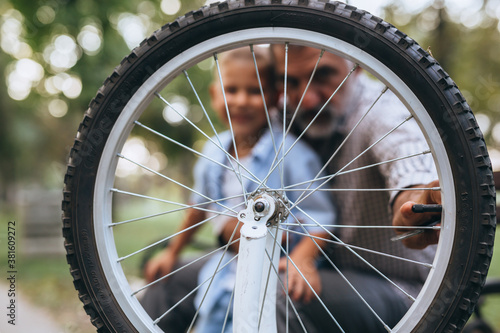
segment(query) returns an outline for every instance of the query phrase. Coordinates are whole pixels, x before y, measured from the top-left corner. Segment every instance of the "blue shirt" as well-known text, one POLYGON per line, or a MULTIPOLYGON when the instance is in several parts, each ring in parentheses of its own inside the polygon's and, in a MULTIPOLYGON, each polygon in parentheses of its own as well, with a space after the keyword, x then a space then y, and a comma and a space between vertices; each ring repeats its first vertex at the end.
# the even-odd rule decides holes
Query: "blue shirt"
MULTIPOLYGON (((197 308, 204 297, 200 311, 197 326, 202 332, 221 332, 235 279, 236 269, 236 259, 229 263, 234 254, 227 252, 221 260, 222 253, 213 255, 204 266, 200 272, 199 283, 204 283, 197 293, 195 303, 197 308), (216 267, 222 267, 227 264, 213 279, 209 292, 204 296, 216 267)), ((224 173, 229 171, 219 164, 229 165, 229 160, 226 154, 212 142, 206 142, 202 155, 210 157, 213 161, 206 158, 200 158, 194 168, 195 190, 204 196, 193 194, 190 200, 197 205, 207 201, 206 197, 217 200, 227 198, 229 194, 224 191, 228 184, 224 184, 224 173)), ((276 168, 270 175, 265 183, 266 188, 279 190, 284 187, 312 180, 317 176, 322 167, 319 158, 313 150, 303 142, 297 142, 285 157, 282 170, 283 174, 283 187, 280 175, 280 167, 276 168)), ((247 161, 247 169, 250 173, 240 167, 241 173, 247 176, 241 179, 247 193, 254 191, 259 185, 259 181, 265 179, 272 166, 276 164, 275 156, 283 140, 283 133, 279 131, 273 132, 276 149, 270 131, 266 130, 252 149, 249 158, 244 157, 247 161), (258 180, 252 181, 254 175, 258 180)), ((330 225, 335 224, 336 216, 332 201, 327 192, 316 191, 301 202, 300 207, 306 214, 293 208, 292 214, 303 223, 312 224, 330 225)), ((234 207, 234 200, 222 200, 219 204, 208 204, 210 210, 227 211, 222 205, 230 208, 234 207)), ((227 131, 219 135, 221 145, 227 152, 232 145, 231 133, 227 131)), ((302 195, 302 191, 285 191, 288 199, 292 204, 302 195)), ((295 142, 295 136, 287 134, 284 146, 285 153, 295 142)), ((225 332, 232 332, 232 310, 230 312, 225 332)), ((308 232, 318 232, 323 231, 322 227, 307 226, 308 232)), ((291 234, 290 248, 300 240, 298 236, 291 234)), ((234 186, 235 192, 243 193, 241 183, 237 182, 234 186)), ((308 187, 309 183, 297 186, 293 189, 304 189, 308 187)), ((313 189, 320 185, 322 181, 316 181, 309 189, 313 189)), ((296 222, 294 218, 289 216, 287 222, 292 223, 296 222)), ((239 211, 245 208, 241 205, 233 210, 239 211)), ((232 160, 233 167, 238 171, 238 165, 232 160)), ((300 226, 290 228, 303 232, 300 226)), ((278 153, 279 159, 283 154, 283 148, 278 153)), ((235 200, 243 203, 243 196, 235 200)), ((218 143, 217 138, 212 139, 218 143)))
MULTIPOLYGON (((209 156, 212 160, 201 157, 197 162, 194 169, 194 190, 206 197, 194 193, 191 197, 191 203, 200 204, 209 200, 204 197, 216 200, 224 199, 228 196, 224 191, 224 173, 227 169, 219 164, 230 165, 226 153, 219 148, 212 142, 207 142, 202 152, 203 156, 209 156)), ((244 175, 241 180, 248 194, 259 187, 259 182, 265 178, 273 165, 276 164, 275 157, 275 149, 270 131, 266 129, 251 151, 247 169, 251 172, 251 176, 243 167, 239 167, 232 159, 233 167, 244 175), (253 176, 258 177, 256 181, 253 176)), ((313 150, 303 142, 299 140, 284 158, 283 169, 283 183, 284 187, 313 180, 322 168, 319 158, 313 150)), ((300 203, 300 208, 308 214, 312 219, 320 224, 334 224, 336 214, 328 192, 316 191, 300 203)), ((280 172, 280 167, 276 167, 265 183, 266 188, 282 190, 280 172)), ((227 131, 218 135, 223 147, 227 152, 232 145, 231 133, 227 131)), ((229 204, 227 200, 223 200, 216 204, 210 204, 209 209, 229 212, 222 205, 230 208, 235 204, 229 204)), ((302 223, 313 224, 312 220, 294 208, 292 212, 302 223)), ((286 191, 286 196, 292 204, 302 195, 302 191, 286 191)), ((294 144, 296 137, 288 133, 285 142, 285 153, 294 144)), ((283 133, 279 131, 273 131, 277 151, 282 142, 283 133)), ((307 227, 310 232, 322 231, 321 227, 307 227)), ((242 194, 241 183, 235 183, 235 188, 242 194)), ((295 189, 306 189, 309 183, 292 188, 295 189)), ((321 181, 317 181, 309 189, 313 189, 321 184, 321 181)), ((277 153, 281 159, 283 148, 277 153)), ((242 210, 244 206, 239 206, 236 211, 242 210)), ((289 217, 289 222, 294 221, 293 217, 289 217)), ((214 142, 218 142, 217 138, 213 138, 214 142)), ((238 201, 243 202, 243 197, 238 201)))

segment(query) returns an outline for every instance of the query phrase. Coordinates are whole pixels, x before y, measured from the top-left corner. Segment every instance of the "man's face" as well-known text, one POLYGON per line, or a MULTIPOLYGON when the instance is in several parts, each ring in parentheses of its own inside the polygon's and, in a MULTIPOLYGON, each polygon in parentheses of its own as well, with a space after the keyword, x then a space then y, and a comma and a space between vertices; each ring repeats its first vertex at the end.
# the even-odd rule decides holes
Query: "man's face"
MULTIPOLYGON (((301 129, 304 129, 323 107, 351 70, 352 65, 341 57, 325 52, 320 61, 310 85, 306 92, 306 87, 319 58, 320 50, 308 47, 298 47, 290 46, 288 53, 287 86, 287 98, 288 112, 292 114, 300 103, 300 107, 295 120, 301 129)), ((306 134, 313 138, 320 138, 329 135, 335 126, 335 120, 342 114, 342 110, 345 106, 347 85, 344 85, 323 110, 306 134)), ((285 71, 285 48, 280 46, 274 46, 273 50, 276 60, 276 69, 278 76, 278 89, 283 95, 285 71)))

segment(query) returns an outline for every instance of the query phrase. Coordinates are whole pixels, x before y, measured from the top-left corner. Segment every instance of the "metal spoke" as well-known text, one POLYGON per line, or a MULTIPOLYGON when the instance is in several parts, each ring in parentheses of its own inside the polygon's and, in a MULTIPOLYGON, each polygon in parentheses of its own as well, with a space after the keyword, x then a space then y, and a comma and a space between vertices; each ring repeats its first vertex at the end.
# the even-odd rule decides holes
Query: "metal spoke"
MULTIPOLYGON (((276 267, 274 267, 274 265, 273 260, 270 260, 267 274, 266 283, 264 289, 264 294, 261 306, 260 314, 259 318, 258 327, 260 328, 261 321, 262 319, 263 309, 265 302, 267 294, 268 286, 270 279, 271 270, 276 267)), ((276 242, 277 241, 273 242, 273 247, 270 256, 266 248, 266 253, 268 257, 273 258, 276 252, 276 242)), ((276 239, 277 231, 278 233, 278 228, 274 228, 276 232, 274 235, 273 239, 276 239)), ((271 235, 272 233, 269 227, 267 230, 271 235)))
MULTIPOLYGON (((114 188, 111 188, 110 191, 113 192, 149 200, 157 201, 170 204, 181 206, 185 208, 195 208, 199 206, 208 205, 217 202, 233 199, 238 198, 243 196, 243 194, 234 195, 219 199, 215 199, 203 202, 198 204, 194 204, 190 205, 164 199, 148 196, 132 192, 125 191, 114 188)), ((213 211, 219 213, 221 212, 215 211, 213 211)))
MULTIPOLYGON (((422 155, 430 154, 432 152, 429 150, 425 150, 425 151, 418 153, 413 154, 380 162, 353 169, 348 170, 336 173, 336 177, 354 172, 365 170, 370 168, 379 166, 415 157, 422 155)), ((301 185, 312 183, 326 179, 332 176, 331 174, 320 177, 317 177, 311 180, 306 181, 298 183, 291 185, 285 186, 285 190, 291 188, 301 185)))
MULTIPOLYGON (((346 246, 345 248, 348 250, 364 263, 376 273, 387 281, 394 286, 403 293, 410 299, 413 301, 416 299, 408 293, 390 279, 386 275, 381 272, 354 250, 353 248, 346 246)), ((313 222, 317 224, 317 226, 327 233, 334 239, 341 244, 346 244, 342 240, 319 223, 302 209, 298 205, 296 208, 309 219, 313 222)), ((289 213, 293 216, 292 212, 289 213)), ((297 223, 299 221, 296 219, 297 223)))
POLYGON ((197 99, 199 104, 202 109, 204 114, 210 125, 218 141, 220 146, 222 147, 222 144, 217 131, 207 111, 201 99, 190 78, 189 77, 188 73, 186 70, 182 70, 191 88, 197 99))
MULTIPOLYGON (((157 325, 160 320, 162 319, 173 310, 183 302, 189 297, 195 293, 201 286, 210 281, 211 278, 209 278, 203 281, 196 287, 180 300, 171 307, 159 317, 157 319, 153 321, 153 324, 157 325)), ((219 272, 227 266, 234 260, 236 259, 238 255, 235 255, 234 257, 230 259, 227 263, 220 267, 219 268, 215 274, 219 272)), ((188 328, 188 332, 191 331, 192 327, 188 328)), ((194 318, 193 321, 194 323, 194 318)))
POLYGON ((229 303, 227 307, 226 314, 224 320, 223 326, 221 332, 225 332, 225 330, 228 320, 229 314, 231 310, 231 306, 233 302, 234 298, 234 294, 235 288, 233 287, 231 294, 230 300, 229 303))
POLYGON ((247 204, 247 193, 245 187, 241 178, 241 170, 240 172, 241 165, 240 161, 233 128, 230 114, 226 95, 224 85, 217 53, 213 55, 215 62, 216 66, 220 83, 221 90, 223 97, 226 113, 229 125, 229 130, 230 130, 233 147, 235 157, 237 162, 238 170, 236 174, 242 188, 242 192, 245 194, 244 199, 247 204))
MULTIPOLYGON (((412 230, 417 229, 439 230, 442 228, 439 226, 404 226, 382 225, 376 225, 372 226, 368 225, 352 225, 332 224, 328 225, 322 224, 326 228, 330 228, 363 229, 408 229, 412 230)), ((281 223, 280 226, 297 226, 301 225, 305 227, 317 227, 317 224, 309 223, 311 224, 305 223, 281 223)))
MULTIPOLYGON (((237 164, 239 168, 241 168, 245 171, 258 182, 260 183, 259 178, 254 175, 250 170, 240 163, 238 159, 229 154, 226 149, 216 142, 201 129, 184 115, 176 110, 167 100, 158 93, 154 94, 164 103, 168 106, 181 117, 192 126, 209 141, 213 144, 227 156, 227 158, 233 161, 237 164)), ((237 175, 240 173, 235 171, 237 175)), ((234 135, 231 136, 234 138, 234 135)))
POLYGON ((286 127, 287 97, 288 90, 287 88, 288 78, 287 80, 288 72, 287 70, 288 66, 288 54, 289 44, 285 42, 285 59, 284 82, 284 96, 283 98, 285 102, 283 106, 283 138, 281 143, 276 154, 272 163, 271 164, 272 166, 267 176, 263 180, 263 184, 275 169, 277 167, 274 165, 279 165, 284 159, 286 155, 284 152, 285 139, 289 132, 297 114, 304 97, 310 85, 317 70, 320 61, 325 51, 326 50, 321 50, 319 57, 309 79, 308 83, 305 88, 298 105, 295 109, 290 122, 288 128, 286 127), (278 160, 279 151, 282 153, 281 159, 278 160))
MULTIPOLYGON (((331 100, 344 85, 352 74, 357 69, 359 65, 355 63, 355 65, 328 99, 309 123, 303 131, 299 134, 295 140, 278 161, 274 167, 270 170, 265 178, 266 181, 275 169, 282 161, 306 133, 315 121, 330 102, 331 100)), ((284 140, 281 145, 284 146, 284 140)))
MULTIPOLYGON (((382 252, 373 250, 366 248, 349 244, 343 242, 339 242, 328 238, 320 237, 312 235, 289 229, 282 228, 282 230, 302 236, 306 236, 312 238, 320 240, 343 247, 362 251, 383 256, 390 258, 415 264, 428 268, 432 268, 434 266, 428 263, 418 261, 382 252)), ((434 227, 416 227, 420 229, 434 230, 439 229, 434 227)), ((306 227, 313 226, 318 226, 316 225, 306 225, 298 223, 293 226, 302 226, 306 227)), ((411 227, 409 228, 415 229, 415 227, 411 227)))
MULTIPOLYGON (((187 80, 196 96, 197 99, 203 111, 205 116, 209 123, 216 137, 220 147, 222 147, 223 146, 217 131, 202 102, 193 84, 190 79, 188 74, 186 70, 183 71, 183 72, 187 80)), ((241 181, 241 176, 242 176, 253 181, 255 181, 246 175, 238 172, 236 170, 231 162, 231 160, 232 156, 224 151, 228 162, 231 166, 232 171, 235 172, 235 173, 240 180, 242 186, 243 186, 242 179, 241 181)))
POLYGON ((287 151, 285 154, 286 156, 289 152, 295 145, 305 134, 316 120, 323 111, 328 105, 338 92, 345 84, 350 77, 355 71, 359 66, 359 64, 355 64, 354 66, 335 90, 330 96, 317 113, 309 123, 302 131, 297 137, 295 141, 287 151))
MULTIPOLYGON (((297 205, 304 200, 309 196, 329 182, 332 179, 337 176, 339 172, 341 172, 370 150, 377 144, 399 128, 400 127, 414 117, 411 115, 395 126, 390 130, 371 145, 353 159, 343 167, 336 173, 332 175, 314 190, 310 192, 306 195, 300 200, 297 200, 294 205, 297 205)), ((294 206, 290 207, 294 209, 294 206)))
POLYGON ((277 154, 276 142, 275 141, 273 129, 271 120, 263 88, 261 78, 259 72, 258 66, 254 50, 254 45, 250 43, 250 51, 251 51, 258 82, 261 95, 265 112, 266 117, 268 126, 269 128, 275 154, 277 154))
MULTIPOLYGON (((126 256, 122 257, 117 260, 117 262, 120 262, 126 259, 144 251, 149 249, 170 239, 176 236, 181 234, 186 231, 191 229, 196 228, 217 217, 223 214, 218 214, 213 216, 212 216, 205 219, 189 227, 179 231, 158 241, 132 253, 126 256)), ((242 204, 239 204, 234 207, 236 207, 242 204)))
MULTIPOLYGON (((315 244, 318 249, 324 257, 337 272, 349 286, 356 294, 360 299, 368 308, 377 319, 384 327, 389 333, 392 330, 388 326, 380 317, 364 298, 350 282, 340 270, 331 260, 321 247, 317 243, 315 239, 309 233, 306 229, 302 227, 302 228, 310 238, 315 244)), ((297 222, 299 221, 291 211, 290 214, 297 222)), ((313 291, 315 290, 310 287, 313 291)), ((402 289, 398 287, 398 289, 402 289)), ((341 330, 340 326, 339 327, 341 330)))
MULTIPOLYGON (((224 257, 229 249, 229 245, 233 240, 237 232, 238 228, 242 221, 238 220, 238 222, 234 228, 234 229, 229 239, 228 243, 225 247, 224 251, 218 263, 214 273, 208 280, 210 280, 208 287, 203 296, 194 316, 188 329, 188 332, 190 332, 199 313, 200 309, 203 304, 204 301, 212 284, 216 274, 223 268, 219 269, 220 266, 224 257)), ((236 253, 234 257, 229 260, 231 261, 238 256, 236 253)), ((227 265, 223 265, 224 268, 227 265)))
MULTIPOLYGON (((320 62, 324 54, 325 50, 323 48, 320 52, 320 54, 311 74, 309 80, 307 84, 296 108, 295 109, 287 129, 287 134, 291 129, 291 127, 301 106, 307 92, 308 91, 316 72, 320 62)), ((283 119, 286 119, 285 114, 284 115, 283 119)), ((286 92, 286 87, 285 90, 286 92)))
MULTIPOLYGON (((148 167, 140 163, 134 161, 123 155, 119 153, 118 152, 117 156, 126 160, 138 166, 159 176, 171 182, 178 185, 183 188, 208 200, 212 200, 209 197, 197 191, 192 188, 185 185, 179 182, 148 167)), ((219 202, 215 202, 215 203, 223 208, 228 210, 236 214, 238 213, 236 211, 232 209, 227 207, 219 202)))
MULTIPOLYGON (((405 191, 419 191, 421 190, 438 191, 442 189, 439 187, 417 187, 409 188, 406 187, 402 188, 371 188, 373 189, 365 188, 360 188, 356 189, 350 188, 340 189, 342 188, 329 188, 307 189, 308 188, 302 189, 292 189, 288 188, 283 190, 289 191, 293 191, 314 192, 318 191, 323 192, 348 192, 352 191, 357 192, 364 192, 362 191, 371 192, 385 192, 398 191, 396 192, 405 191)), ((303 199, 302 199, 296 204, 299 204, 303 199)))
MULTIPOLYGON (((189 151, 198 156, 206 159, 228 170, 232 171, 245 178, 255 183, 261 183, 254 179, 243 173, 236 171, 230 159, 228 157, 228 161, 231 167, 228 166, 221 162, 217 161, 210 157, 195 150, 194 149, 183 144, 178 141, 171 138, 145 125, 135 120, 135 124, 162 138, 175 144, 189 151)), ((226 156, 230 155, 226 152, 226 156)))
MULTIPOLYGON (((284 92, 283 101, 284 99, 283 108, 283 126, 282 130, 283 132, 282 141, 280 145, 279 150, 282 154, 282 159, 283 163, 278 162, 281 166, 281 186, 284 186, 283 172, 284 158, 285 158, 284 154, 284 150, 287 134, 286 129, 285 131, 286 125, 287 101, 288 100, 287 91, 288 62, 289 52, 289 45, 287 42, 285 45, 285 58, 284 79, 284 92)), ((276 152, 275 156, 271 165, 272 166, 275 162, 279 154, 276 152)), ((271 172, 268 173, 269 177, 272 172, 271 172)))
MULTIPOLYGON (((226 247, 222 246, 209 252, 184 265, 184 266, 180 267, 173 271, 165 275, 160 278, 145 285, 133 292, 132 292, 131 296, 133 296, 142 291, 169 277, 184 269, 197 262, 212 255, 213 254, 220 251, 226 247)), ((237 239, 228 245, 233 245, 239 241, 239 239, 237 239)))
MULTIPOLYGON (((341 143, 330 157, 324 164, 320 171, 317 174, 315 178, 318 178, 321 174, 328 166, 341 149, 345 144, 350 137, 356 130, 357 128, 371 111, 376 104, 385 93, 388 89, 388 87, 384 87, 378 96, 373 102, 363 115, 357 122, 353 128, 350 131, 347 136, 343 139, 341 143)), ((301 198, 304 194, 304 193, 299 196, 298 202, 301 198)), ((313 183, 310 183, 308 187, 312 186, 313 183)))
MULTIPOLYGON (((281 244, 278 244, 278 241, 274 238, 275 243, 276 243, 280 246, 281 250, 285 253, 287 257, 287 261, 289 261, 294 267, 302 278, 306 283, 308 287, 312 292, 324 309, 329 315, 330 317, 336 324, 341 331, 344 332, 344 331, 333 315, 331 313, 324 303, 305 277, 293 260, 289 256, 287 251, 283 248, 281 244)), ((313 238, 313 242, 319 247, 315 241, 313 238)), ((291 212, 289 214, 293 216, 291 212)), ((271 236, 273 236, 272 233, 271 236)))
MULTIPOLYGON (((286 305, 286 322, 288 323, 288 305, 291 305, 292 309, 294 312, 304 332, 308 332, 307 331, 294 304, 289 295, 288 290, 288 276, 286 276, 287 281, 284 284, 278 271, 274 265, 271 266, 271 267, 278 278, 278 280, 287 300, 286 305)), ((270 261, 272 259, 271 258, 267 252, 266 253, 267 257, 270 261)), ((289 253, 288 251, 288 247, 287 245, 287 250, 285 254, 289 253)), ((287 262, 287 268, 288 266, 288 260, 287 262)), ((288 325, 287 326, 287 331, 288 329, 288 325)), ((276 244, 276 239, 275 242, 276 244)), ((288 267, 287 270, 288 272, 288 267)))
POLYGON ((209 204, 227 200, 229 199, 241 197, 243 195, 238 195, 221 199, 216 200, 212 200, 205 202, 197 204, 190 205, 157 198, 151 197, 130 192, 122 191, 114 188, 109 191, 113 192, 151 200, 167 203, 183 207, 179 208, 161 212, 123 221, 111 223, 109 226, 113 227, 114 226, 120 225, 143 220, 168 214, 186 210, 186 209, 193 208, 198 210, 221 215, 232 217, 236 217, 236 214, 232 213, 226 213, 219 211, 212 210, 200 207, 209 204))

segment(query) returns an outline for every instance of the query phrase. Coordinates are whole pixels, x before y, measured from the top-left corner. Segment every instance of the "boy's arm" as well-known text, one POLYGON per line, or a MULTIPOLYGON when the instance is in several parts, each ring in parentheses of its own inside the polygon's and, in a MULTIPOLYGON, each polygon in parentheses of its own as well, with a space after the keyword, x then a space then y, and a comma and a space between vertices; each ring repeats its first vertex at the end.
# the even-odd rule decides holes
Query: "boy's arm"
MULTIPOLYGON (((319 237, 312 240, 310 237, 304 236, 298 244, 294 248, 290 255, 291 259, 301 272, 301 275, 292 263, 288 262, 288 289, 290 297, 295 301, 301 300, 305 303, 310 302, 315 296, 311 288, 312 287, 319 296, 322 287, 321 282, 316 265, 316 259, 319 253, 318 244, 322 249, 326 242, 320 238, 328 238, 328 233, 311 233, 312 236, 319 237), (312 286, 310 288, 305 280, 312 286)), ((287 258, 283 258, 280 260, 279 269, 281 271, 286 271, 287 263, 287 258)))
POLYGON ((149 260, 144 269, 144 274, 147 284, 171 272, 176 262, 181 251, 190 241, 199 227, 195 227, 188 230, 184 230, 204 220, 206 215, 204 211, 192 208, 190 208, 187 213, 179 229, 185 231, 173 238, 171 243, 158 255, 149 260))

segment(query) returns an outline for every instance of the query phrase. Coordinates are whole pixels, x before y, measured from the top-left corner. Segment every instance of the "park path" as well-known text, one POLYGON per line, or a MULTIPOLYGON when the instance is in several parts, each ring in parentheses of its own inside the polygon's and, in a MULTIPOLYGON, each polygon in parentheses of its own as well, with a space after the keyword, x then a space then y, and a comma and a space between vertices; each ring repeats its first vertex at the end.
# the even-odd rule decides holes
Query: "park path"
POLYGON ((11 325, 8 321, 12 319, 9 316, 10 310, 7 308, 10 304, 11 299, 8 295, 8 285, 2 282, 0 286, 0 333, 28 333, 32 332, 43 333, 64 333, 64 330, 53 320, 51 318, 47 311, 39 307, 34 306, 21 295, 16 294, 15 303, 15 325, 11 325))

